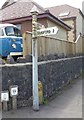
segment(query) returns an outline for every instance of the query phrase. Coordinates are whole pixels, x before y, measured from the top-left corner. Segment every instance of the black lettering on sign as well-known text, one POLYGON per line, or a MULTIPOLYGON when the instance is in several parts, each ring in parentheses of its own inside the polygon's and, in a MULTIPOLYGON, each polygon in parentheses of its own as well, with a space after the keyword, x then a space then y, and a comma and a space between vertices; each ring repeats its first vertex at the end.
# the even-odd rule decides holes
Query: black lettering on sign
POLYGON ((54 30, 53 28, 53 32, 54 34, 54 30))
POLYGON ((16 90, 13 90, 14 95, 16 92, 16 90))
POLYGON ((49 32, 50 33, 51 33, 50 29, 49 32))
POLYGON ((5 93, 3 96, 4 100, 6 100, 7 96, 5 93))

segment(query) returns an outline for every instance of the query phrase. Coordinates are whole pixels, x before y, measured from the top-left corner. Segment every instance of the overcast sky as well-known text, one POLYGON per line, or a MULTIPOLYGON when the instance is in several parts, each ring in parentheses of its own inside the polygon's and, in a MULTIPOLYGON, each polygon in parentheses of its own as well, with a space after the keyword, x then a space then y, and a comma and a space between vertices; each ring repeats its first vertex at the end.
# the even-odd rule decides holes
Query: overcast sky
MULTIPOLYGON (((46 7, 57 6, 58 5, 67 4, 77 8, 80 8, 82 11, 82 3, 84 0, 33 0, 36 2, 40 4, 41 6, 46 7)), ((0 0, 0 7, 2 5, 4 1, 7 1, 5 0, 0 0)))
POLYGON ((75 7, 80 8, 82 11, 82 3, 84 0, 33 0, 38 3, 44 7, 48 7, 60 5, 64 4, 68 4, 75 7))

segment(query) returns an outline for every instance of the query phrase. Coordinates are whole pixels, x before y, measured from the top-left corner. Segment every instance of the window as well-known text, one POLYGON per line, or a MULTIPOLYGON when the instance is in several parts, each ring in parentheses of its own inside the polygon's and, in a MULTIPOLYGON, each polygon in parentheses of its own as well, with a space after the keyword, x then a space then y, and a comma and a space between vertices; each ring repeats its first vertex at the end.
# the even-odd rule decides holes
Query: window
POLYGON ((60 17, 64 16, 68 16, 70 12, 62 12, 64 13, 60 13, 59 16, 60 17))
POLYGON ((13 36, 22 37, 20 30, 14 27, 10 26, 9 26, 5 28, 6 35, 9 36, 13 36))

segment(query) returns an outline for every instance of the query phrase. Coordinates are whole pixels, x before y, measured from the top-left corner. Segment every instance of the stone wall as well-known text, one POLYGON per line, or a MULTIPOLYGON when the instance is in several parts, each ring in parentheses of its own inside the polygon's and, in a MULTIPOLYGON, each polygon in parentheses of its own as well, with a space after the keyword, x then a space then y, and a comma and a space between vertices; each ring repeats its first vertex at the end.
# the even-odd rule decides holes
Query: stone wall
MULTIPOLYGON (((80 72, 82 68, 82 58, 81 56, 79 57, 67 58, 55 60, 41 62, 40 61, 38 65, 39 71, 39 81, 42 81, 43 87, 44 98, 47 98, 53 95, 58 90, 68 83, 70 81, 75 79, 73 78, 77 78, 80 74, 80 72)), ((18 63, 18 64, 7 65, 3 65, 2 68, 2 90, 9 90, 9 87, 12 85, 18 85, 19 87, 18 103, 18 107, 27 106, 31 103, 29 101, 32 95, 32 65, 31 63, 27 63, 23 64, 22 63, 18 63)), ((9 109, 11 109, 11 97, 10 100, 8 104, 9 105, 9 109)))

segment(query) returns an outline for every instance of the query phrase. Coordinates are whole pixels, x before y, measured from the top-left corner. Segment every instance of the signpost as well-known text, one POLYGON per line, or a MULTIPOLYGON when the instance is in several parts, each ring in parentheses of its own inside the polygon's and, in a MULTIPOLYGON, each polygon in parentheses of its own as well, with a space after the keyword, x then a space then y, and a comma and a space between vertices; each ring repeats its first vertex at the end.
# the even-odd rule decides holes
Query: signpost
POLYGON ((53 35, 57 34, 58 30, 58 28, 56 27, 51 27, 49 28, 45 28, 38 30, 37 31, 37 36, 42 36, 53 35))
POLYGON ((12 104, 13 110, 16 110, 17 108, 17 102, 18 90, 18 86, 16 85, 12 85, 14 86, 10 86, 10 95, 12 98, 12 104))
POLYGON ((32 80, 33 86, 32 85, 33 89, 32 91, 33 93, 33 109, 36 111, 40 110, 39 109, 39 102, 38 87, 38 63, 37 58, 38 60, 37 51, 37 25, 35 24, 37 21, 38 10, 36 6, 34 6, 30 12, 31 12, 32 16, 32 58, 33 64, 32 62, 32 67, 33 81, 32 80))
POLYGON ((8 102, 9 100, 9 92, 7 91, 2 91, 1 94, 1 102, 5 102, 3 101, 8 102))
POLYGON ((57 33, 58 29, 57 27, 45 28, 43 28, 43 26, 37 22, 37 20, 38 10, 36 6, 34 6, 30 12, 31 12, 32 16, 32 72, 33 78, 32 83, 33 91, 32 89, 33 95, 33 108, 35 111, 39 110, 39 100, 38 85, 38 60, 37 45, 37 37, 40 36, 53 35, 57 33))
POLYGON ((12 86, 10 88, 10 95, 11 97, 16 96, 18 96, 18 86, 16 85, 12 86))
POLYGON ((3 102, 3 110, 6 111, 7 111, 7 103, 9 100, 9 92, 7 91, 2 91, 1 94, 1 102, 3 102))

